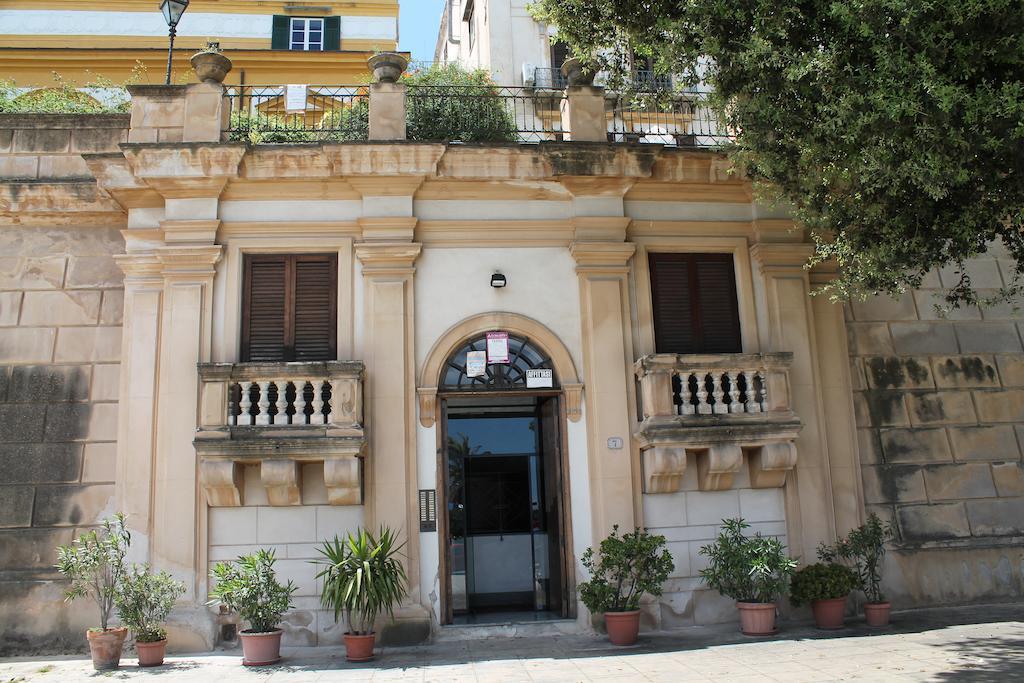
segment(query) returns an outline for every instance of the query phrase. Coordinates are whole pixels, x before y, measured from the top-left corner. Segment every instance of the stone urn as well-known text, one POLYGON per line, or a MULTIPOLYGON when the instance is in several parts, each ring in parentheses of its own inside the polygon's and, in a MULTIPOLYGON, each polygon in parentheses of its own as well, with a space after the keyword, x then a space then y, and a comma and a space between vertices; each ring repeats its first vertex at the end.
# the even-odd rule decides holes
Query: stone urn
POLYGON ((585 69, 581 61, 577 58, 570 58, 563 63, 560 69, 561 73, 566 80, 569 86, 592 86, 597 73, 585 69))
POLYGON ((385 83, 394 83, 400 78, 408 66, 409 61, 407 57, 399 53, 393 52, 382 52, 376 54, 369 58, 368 65, 372 72, 376 82, 385 83))
POLYGON ((232 68, 232 62, 221 52, 209 50, 204 50, 193 55, 190 60, 200 82, 221 84, 232 68))

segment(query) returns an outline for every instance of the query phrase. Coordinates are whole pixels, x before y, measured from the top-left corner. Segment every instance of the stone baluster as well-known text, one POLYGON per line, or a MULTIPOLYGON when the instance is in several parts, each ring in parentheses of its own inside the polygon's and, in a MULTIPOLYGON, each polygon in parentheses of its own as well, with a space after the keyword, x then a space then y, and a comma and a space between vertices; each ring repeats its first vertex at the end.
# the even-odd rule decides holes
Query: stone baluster
POLYGON ((714 404, 711 411, 715 414, 727 413, 728 409, 725 403, 725 393, 722 384, 722 375, 719 371, 712 373, 712 395, 714 400, 714 404))
POLYGON ((697 384, 697 413, 703 415, 712 413, 712 407, 709 402, 709 398, 706 383, 708 372, 703 370, 696 372, 697 384))
POLYGON ((238 417, 243 425, 253 425, 253 420, 250 412, 252 407, 251 396, 251 392, 252 382, 248 381, 244 381, 239 384, 240 388, 240 414, 238 417))
POLYGON ((325 382, 318 379, 312 382, 313 390, 313 398, 312 403, 313 411, 310 417, 310 424, 326 424, 326 417, 323 412, 324 404, 323 395, 325 382))
POLYGON ((756 378, 756 371, 750 370, 745 372, 746 382, 746 409, 748 413, 756 413, 760 412, 760 406, 755 386, 756 378))
POLYGON ((277 387, 277 399, 275 403, 277 411, 273 421, 274 425, 284 425, 288 424, 287 407, 287 394, 288 380, 276 380, 272 382, 277 387))
POLYGON ((270 408, 269 391, 270 381, 258 381, 255 383, 259 386, 258 409, 255 422, 256 425, 269 425, 270 421, 269 406, 270 408))
POLYGON ((741 413, 744 409, 743 405, 740 400, 739 381, 740 371, 731 371, 726 373, 729 383, 729 392, 730 402, 728 409, 728 413, 741 413))
POLYGON ((692 402, 692 396, 690 388, 690 379, 693 374, 688 372, 678 376, 680 383, 680 398, 681 402, 680 409, 680 414, 685 415, 693 415, 696 410, 692 402))
POLYGON ((764 371, 759 370, 755 372, 758 382, 759 380, 760 388, 758 406, 762 412, 767 412, 768 408, 768 392, 766 378, 764 371))
POLYGON ((292 420, 292 425, 306 425, 305 407, 306 409, 305 390, 306 385, 309 380, 305 378, 294 380, 295 392, 295 398, 294 402, 295 410, 292 420))

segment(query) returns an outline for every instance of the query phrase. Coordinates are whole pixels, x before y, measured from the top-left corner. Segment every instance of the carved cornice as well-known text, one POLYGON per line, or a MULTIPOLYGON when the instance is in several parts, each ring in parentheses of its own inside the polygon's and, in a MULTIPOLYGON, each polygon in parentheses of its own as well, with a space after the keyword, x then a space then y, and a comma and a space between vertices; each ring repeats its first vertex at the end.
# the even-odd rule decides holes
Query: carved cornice
POLYGON ((419 219, 412 217, 385 217, 365 218, 356 219, 362 233, 362 238, 367 242, 397 243, 402 242, 411 242, 419 219))
POLYGON ((383 275, 411 275, 414 270, 413 265, 418 257, 422 250, 422 245, 417 243, 403 242, 364 243, 355 244, 355 254, 361 263, 364 274, 383 275))
POLYGON ((759 243, 751 246, 750 253, 753 260, 761 268, 762 272, 777 271, 805 272, 805 267, 809 259, 813 255, 815 248, 813 244, 799 243, 759 243))
POLYGON ((633 243, 617 242, 586 242, 574 241, 570 246, 570 251, 577 264, 577 273, 628 273, 628 263, 637 248, 633 243))
POLYGON ((402 143, 364 143, 356 145, 324 144, 323 149, 334 175, 344 177, 348 180, 353 177, 393 176, 407 176, 412 175, 424 177, 436 175, 438 162, 445 153, 446 146, 442 144, 433 144, 400 142, 402 143))
POLYGON ((570 219, 574 233, 574 241, 579 242, 623 242, 632 220, 628 217, 578 216, 570 219))
POLYGON ((164 277, 187 278, 200 277, 204 279, 213 276, 215 272, 215 266, 220 260, 223 254, 223 246, 219 245, 211 246, 172 246, 164 247, 154 250, 154 254, 163 266, 164 277))

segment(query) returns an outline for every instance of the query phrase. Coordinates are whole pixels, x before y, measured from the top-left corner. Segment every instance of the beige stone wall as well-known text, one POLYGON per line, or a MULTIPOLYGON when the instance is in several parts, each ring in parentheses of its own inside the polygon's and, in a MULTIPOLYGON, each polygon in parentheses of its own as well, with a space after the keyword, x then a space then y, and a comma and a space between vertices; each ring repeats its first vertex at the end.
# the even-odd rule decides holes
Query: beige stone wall
MULTIPOLYGON (((1024 593, 1020 539, 1024 536, 1024 472, 1020 444, 1024 436, 1024 355, 1021 350, 1024 316, 1011 305, 956 310, 944 318, 934 307, 941 299, 941 287, 954 285, 960 276, 951 268, 929 275, 923 288, 897 299, 879 298, 852 305, 847 312, 852 372, 866 508, 896 521, 901 536, 889 558, 886 583, 894 599, 906 605, 1020 598, 1024 593)), ((1013 264, 998 251, 992 256, 967 263, 974 286, 991 291, 1009 281, 1013 264)))
POLYGON ((118 144, 127 140, 129 116, 117 114, 62 115, 28 114, 0 114, 0 179, 19 179, 92 178, 91 173, 81 155, 85 153, 95 153, 117 151, 118 144))

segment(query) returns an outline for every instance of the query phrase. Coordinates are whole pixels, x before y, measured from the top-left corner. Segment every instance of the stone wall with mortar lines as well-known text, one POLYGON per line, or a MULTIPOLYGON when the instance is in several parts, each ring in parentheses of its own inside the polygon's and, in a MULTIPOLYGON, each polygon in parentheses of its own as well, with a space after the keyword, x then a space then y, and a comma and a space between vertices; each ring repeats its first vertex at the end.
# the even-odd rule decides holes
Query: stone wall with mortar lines
MULTIPOLYGON (((1024 439, 1024 313, 1011 304, 985 308, 967 307, 943 314, 935 305, 942 302, 942 288, 956 284, 960 275, 954 267, 929 274, 922 287, 897 299, 879 297, 847 307, 847 322, 866 509, 896 522, 900 537, 887 561, 889 590, 897 601, 928 604, 1017 598, 1024 596, 1024 464, 1021 445, 1024 439)), ((1014 264, 999 248, 989 257, 970 260, 965 267, 974 285, 989 294, 1010 281, 1014 264)))
POLYGON ((91 174, 81 154, 119 151, 119 143, 127 141, 129 118, 128 114, 0 114, 0 179, 42 180, 80 178, 92 178, 91 174))
POLYGON ((116 453, 119 368, 123 298, 122 275, 111 255, 123 252, 123 241, 117 228, 0 227, 0 549, 0 653, 28 643, 35 647, 83 647, 82 629, 95 623, 95 608, 82 602, 69 609, 60 604, 62 584, 53 567, 56 545, 70 542, 79 530, 112 513, 116 453))

